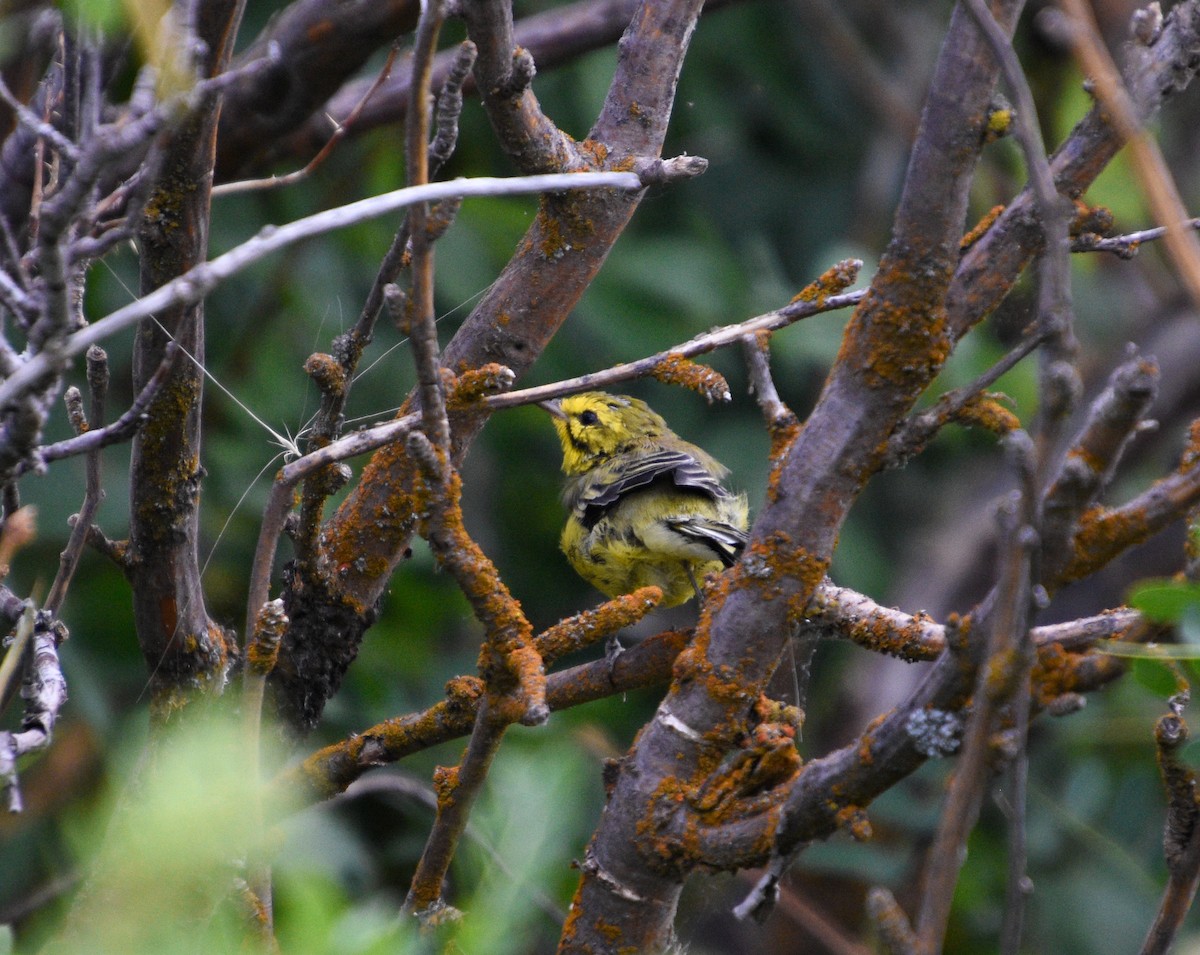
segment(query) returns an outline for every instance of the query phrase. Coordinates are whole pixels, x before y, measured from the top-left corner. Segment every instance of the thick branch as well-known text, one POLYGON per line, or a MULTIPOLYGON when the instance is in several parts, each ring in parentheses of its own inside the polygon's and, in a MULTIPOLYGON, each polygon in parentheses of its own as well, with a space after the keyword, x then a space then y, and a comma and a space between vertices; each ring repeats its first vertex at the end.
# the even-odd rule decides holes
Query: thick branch
MULTIPOLYGON (((594 277, 640 201, 640 194, 606 192, 545 197, 534 223, 505 270, 446 348, 441 363, 457 374, 494 362, 520 376, 532 365, 594 277)), ((326 565, 337 569, 336 580, 310 585, 308 593, 333 590, 340 605, 339 646, 327 648, 342 659, 345 645, 356 646, 397 563, 403 558, 411 535, 414 474, 412 464, 399 448, 378 453, 324 531, 326 565)), ((603 114, 580 152, 594 168, 610 168, 659 155, 687 42, 699 10, 699 0, 645 3, 627 33, 603 114), (640 122, 628 120, 635 113, 644 116, 640 122)), ((312 724, 325 702, 304 685, 304 672, 311 666, 319 673, 327 670, 323 647, 329 637, 317 632, 298 634, 308 661, 295 665, 299 683, 290 691, 294 698, 284 709, 302 724, 312 724)), ((476 409, 451 415, 455 459, 460 459, 486 418, 476 409)), ((294 621, 300 616, 289 606, 294 621)))
MULTIPOLYGON (((967 13, 956 11, 945 40, 909 168, 892 241, 868 293, 851 319, 837 364, 810 419, 788 451, 780 473, 753 528, 745 555, 722 587, 707 599, 695 645, 680 656, 672 689, 659 712, 671 712, 687 733, 658 718, 647 727, 624 767, 591 848, 607 880, 584 875, 576 902, 589 916, 573 922, 564 938, 562 951, 580 951, 597 942, 587 925, 604 922, 631 927, 619 939, 623 944, 665 946, 671 938, 671 917, 683 875, 657 863, 645 830, 663 797, 665 779, 693 788, 704 778, 717 740, 732 742, 745 731, 752 705, 775 666, 785 641, 822 579, 842 520, 867 478, 878 468, 888 435, 936 373, 951 349, 942 305, 958 256, 968 191, 997 72, 995 61, 967 13), (643 901, 631 906, 626 892, 643 901)), ((1021 3, 1001 3, 998 18, 1010 31, 1021 3)))

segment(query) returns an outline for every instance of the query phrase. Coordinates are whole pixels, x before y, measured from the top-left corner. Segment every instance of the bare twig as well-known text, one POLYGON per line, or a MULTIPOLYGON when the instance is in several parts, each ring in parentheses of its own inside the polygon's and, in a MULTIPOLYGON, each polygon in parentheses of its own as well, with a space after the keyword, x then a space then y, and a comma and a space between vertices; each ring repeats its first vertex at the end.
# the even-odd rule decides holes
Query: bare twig
MULTIPOLYGON (((34 607, 28 605, 18 631, 32 634, 32 658, 23 693, 26 701, 24 716, 17 732, 0 732, 0 785, 7 794, 10 812, 21 812, 22 804, 15 764, 22 755, 46 748, 51 742, 54 726, 61 708, 66 701, 66 684, 62 674, 57 651, 60 633, 57 627, 36 625, 34 607)), ((18 648, 14 645, 8 654, 15 655, 18 648)))
POLYGON ((57 130, 53 125, 44 121, 15 97, 4 80, 0 77, 0 98, 14 113, 20 122, 28 128, 34 135, 44 138, 57 150, 74 161, 79 158, 79 150, 76 144, 57 130))
POLYGON ((931 407, 913 415, 902 424, 888 440, 888 466, 900 466, 926 446, 944 425, 960 416, 969 405, 977 399, 1000 378, 1036 349, 1045 340, 1041 333, 1028 336, 991 367, 972 382, 941 395, 931 407))
POLYGON ((1043 506, 1045 516, 1042 547, 1046 570, 1054 574, 1073 557, 1073 539, 1078 520, 1085 510, 1093 505, 1109 483, 1126 447, 1137 431, 1157 391, 1158 368, 1154 362, 1132 353, 1127 360, 1114 370, 1105 389, 1092 403, 1087 417, 1045 495, 1043 506))
POLYGON ((772 332, 812 315, 856 305, 864 295, 863 291, 843 292, 844 288, 853 282, 862 261, 846 260, 832 267, 822 277, 802 291, 786 306, 733 325, 725 326, 697 336, 668 350, 631 362, 556 383, 524 389, 486 398, 485 402, 491 411, 533 403, 581 391, 600 389, 649 375, 655 367, 673 358, 691 358, 766 332, 772 332))
MULTIPOLYGON (((446 412, 444 386, 441 375, 434 303, 434 262, 433 243, 429 234, 429 209, 426 203, 416 203, 408 209, 408 218, 412 249, 412 291, 407 303, 411 345, 417 372, 420 407, 425 435, 445 461, 449 462, 450 432, 446 412)), ((429 176, 430 90, 432 63, 445 13, 445 0, 430 0, 423 7, 414 44, 413 73, 414 108, 409 110, 406 126, 405 150, 409 187, 425 185, 429 176)))
MULTIPOLYGON (((1123 259, 1131 259, 1135 257, 1143 243, 1160 240, 1167 235, 1167 228, 1162 226, 1114 236, 1100 236, 1093 233, 1083 233, 1072 240, 1072 252, 1110 252, 1123 259)), ((1185 223, 1186 227, 1193 230, 1200 229, 1200 218, 1192 218, 1185 223)))
POLYGON ((1156 219, 1166 228, 1167 247, 1194 305, 1200 308, 1200 242, 1188 226, 1189 217, 1169 169, 1156 143, 1139 122, 1137 109, 1105 47, 1090 9, 1083 0, 1060 0, 1068 16, 1070 29, 1068 33, 1078 59, 1095 84, 1095 92, 1131 151, 1132 165, 1156 219))
MULTIPOLYGON (((164 356, 158 368, 135 398, 128 409, 115 421, 106 426, 101 426, 94 420, 88 430, 74 438, 70 438, 41 448, 37 454, 42 464, 82 454, 92 454, 112 444, 124 441, 133 435, 144 422, 147 409, 162 386, 169 374, 179 350, 175 342, 170 342, 164 352, 164 356)), ((92 349, 103 350, 94 345, 89 347, 89 356, 92 349)), ((21 468, 17 473, 22 473, 28 468, 21 468)))
MULTIPOLYGON (((88 451, 84 500, 79 512, 75 517, 68 543, 61 554, 59 570, 45 599, 44 610, 52 617, 57 617, 86 542, 88 530, 104 497, 101 474, 101 461, 98 446, 88 451)), ((90 422, 84 419, 77 428, 81 436, 103 428, 109 373, 106 353, 98 346, 92 346, 87 353, 88 380, 91 394, 90 422)))
POLYGON ((1030 182, 1043 232, 1043 252, 1038 271, 1038 327, 1047 352, 1041 366, 1039 419, 1037 437, 1042 449, 1053 448, 1078 395, 1078 374, 1073 367, 1078 346, 1074 336, 1071 297, 1068 228, 1072 211, 1071 204, 1058 192, 1038 124, 1034 99, 1008 34, 999 25, 984 0, 967 0, 967 6, 1000 63, 1002 75, 1017 103, 1014 128, 1029 170, 1030 182))
POLYGON ((67 337, 52 355, 45 353, 37 354, 0 385, 0 406, 15 400, 44 375, 55 370, 58 362, 78 354, 105 338, 169 307, 197 302, 225 280, 272 253, 297 242, 378 217, 415 203, 474 196, 525 195, 554 190, 599 189, 642 189, 641 180, 633 173, 602 172, 546 175, 508 179, 483 178, 433 183, 409 189, 402 189, 326 211, 277 227, 268 225, 255 236, 224 255, 198 265, 150 293, 67 337))
POLYGON ((1161 775, 1168 797, 1167 819, 1164 829, 1164 851, 1169 876, 1158 911, 1141 949, 1141 955, 1165 955, 1170 951, 1200 884, 1200 809, 1197 804, 1197 775, 1179 759, 1179 751, 1188 738, 1188 728, 1181 715, 1188 698, 1185 692, 1171 699, 1171 712, 1160 718, 1155 728, 1155 738, 1161 775))
POLYGON ((962 849, 978 815, 989 774, 988 754, 999 708, 1017 693, 1025 693, 1025 684, 1021 682, 1023 649, 1029 646, 1028 621, 1031 610, 1031 559, 1037 543, 1037 497, 1033 487, 1034 464, 1031 441, 1020 431, 1015 444, 1019 467, 1025 475, 1023 491, 1002 512, 1004 544, 997 599, 983 629, 986 645, 973 640, 978 672, 961 752, 938 830, 926 863, 915 927, 922 951, 941 951, 953 894, 963 860, 962 849))
POLYGON ((373 95, 388 80, 398 50, 394 43, 381 69, 343 121, 335 124, 333 133, 318 152, 301 168, 285 175, 215 184, 212 189, 212 197, 216 197, 288 186, 306 179, 321 166, 348 132, 373 95))
POLYGON ((780 398, 770 371, 769 356, 769 338, 767 332, 761 332, 753 336, 747 336, 742 339, 743 352, 750 378, 752 388, 769 428, 775 429, 797 422, 796 416, 780 398))

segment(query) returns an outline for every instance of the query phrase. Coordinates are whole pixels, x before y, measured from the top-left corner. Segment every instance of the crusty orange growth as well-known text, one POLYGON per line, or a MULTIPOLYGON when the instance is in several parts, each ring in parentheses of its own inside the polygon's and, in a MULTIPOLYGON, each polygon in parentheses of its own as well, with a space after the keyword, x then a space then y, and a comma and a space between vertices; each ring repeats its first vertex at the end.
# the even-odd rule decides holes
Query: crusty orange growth
POLYGON ((688 601, 702 576, 732 565, 746 544, 747 506, 745 495, 732 493, 721 483, 729 471, 705 451, 674 434, 658 414, 637 398, 589 391, 542 405, 553 417, 563 450, 563 470, 567 477, 562 500, 570 512, 559 543, 571 564, 581 576, 611 598, 650 585, 661 587, 664 608, 688 601))

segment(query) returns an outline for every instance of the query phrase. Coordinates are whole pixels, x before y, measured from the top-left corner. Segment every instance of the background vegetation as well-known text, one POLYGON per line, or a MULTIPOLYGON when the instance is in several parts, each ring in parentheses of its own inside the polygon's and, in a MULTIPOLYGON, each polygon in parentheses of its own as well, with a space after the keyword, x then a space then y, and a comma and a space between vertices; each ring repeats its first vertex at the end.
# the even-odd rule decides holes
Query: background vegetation
MULTIPOLYGON (((862 258, 863 288, 887 246, 912 140, 953 4, 747 0, 705 11, 690 45, 662 154, 706 157, 705 175, 651 188, 599 274, 520 386, 554 382, 662 351, 709 329, 778 308, 837 260, 862 258)), ((0 917, 20 951, 55 945, 103 952, 233 950, 245 931, 237 894, 211 905, 194 890, 207 876, 234 885, 250 822, 233 808, 251 803, 223 708, 195 719, 145 766, 155 672, 135 637, 129 584, 114 562, 87 550, 60 616, 71 632, 61 657, 70 697, 49 748, 20 765, 25 812, 0 818, 0 917)), ((208 615, 223 627, 242 630, 248 574, 279 450, 265 426, 301 436, 322 399, 300 367, 354 323, 399 221, 388 216, 294 246, 226 281, 208 297, 199 556, 208 615)), ((1065 719, 1038 718, 1028 744, 1028 899, 1021 951, 1063 954, 1136 950, 1154 915, 1166 876, 1161 843, 1166 800, 1155 759, 1154 726, 1179 684, 1163 664, 1142 662, 1065 719)), ((466 914, 449 944, 459 952, 552 951, 605 797, 601 762, 626 752, 664 694, 659 685, 555 713, 546 727, 513 727, 499 753, 451 873, 447 898, 466 914)), ((283 952, 420 952, 432 945, 398 916, 433 819, 433 767, 458 762, 463 743, 454 740, 368 774, 339 797, 270 819, 277 938, 283 952)), ((950 424, 908 466, 876 476, 848 514, 829 572, 835 583, 936 621, 971 609, 995 581, 998 502, 1017 482, 995 435, 950 424)), ((781 902, 763 926, 731 916, 758 873, 699 875, 687 882, 675 927, 691 952, 867 952, 881 945, 865 911, 868 889, 887 885, 909 912, 955 762, 939 758, 891 788, 868 809, 874 837, 861 843, 842 833, 809 847, 785 881, 781 902)), ((1150 413, 1159 426, 1137 432, 1105 500, 1119 505, 1177 466, 1197 407, 1200 323, 1163 249, 1149 242, 1135 258, 1077 253, 1070 262, 1084 412, 1132 341, 1159 362, 1161 387, 1150 413)), ((267 763, 288 764, 390 717, 421 711, 442 698, 447 679, 475 671, 482 630, 451 574, 439 572, 425 542, 414 540, 342 685, 308 735, 284 742, 267 763)), ((466 524, 538 631, 599 601, 559 555, 558 447, 543 412, 529 406, 494 413, 462 464, 466 524)), ((261 229, 402 186, 405 178, 402 117, 394 112, 355 129, 303 183, 213 199, 210 259, 261 229)), ((787 702, 806 684, 800 753, 809 760, 854 741, 872 718, 904 700, 928 664, 902 663, 842 641, 823 640, 808 671, 785 654, 773 691, 787 702)), ((734 395, 725 406, 649 379, 623 386, 660 410, 676 430, 729 464, 757 514, 768 486, 770 441, 737 348, 710 356, 734 395)), ((502 270, 538 212, 535 198, 469 199, 436 249, 436 328, 445 344, 502 270)), ((1009 791, 991 787, 958 881, 945 951, 994 951, 1005 909, 1009 791)), ((58 51, 55 26, 101 23, 121 38, 128 13, 82 0, 68 8, 13 1, 0 22, 0 68, 15 96, 26 103, 58 51)), ((1014 43, 1036 95, 1040 129, 1052 149, 1092 105, 1070 49, 1032 2, 1021 16, 1014 43)), ((8 585, 21 596, 45 591, 84 491, 82 458, 22 478, 21 500, 38 505, 39 536, 15 559, 8 585)), ((1070 620, 1122 606, 1135 582, 1184 568, 1184 523, 1179 522, 1059 594, 1036 623, 1070 620)), ((837 355, 850 310, 817 315, 772 337, 772 373, 781 398, 803 421, 837 355)), ((582 141, 603 105, 618 56, 613 40, 540 70, 532 88, 559 128, 582 141)), ((347 413, 349 427, 390 417, 417 382, 404 337, 384 319, 363 359, 347 413)), ((974 380, 1010 349, 1038 309, 1029 277, 956 350, 921 402, 974 380)), ((1189 209, 1200 201, 1200 93, 1189 88, 1167 104, 1154 130, 1189 209)), ((1025 185, 1022 150, 1010 136, 983 148, 964 229, 1025 185)), ((513 175, 479 100, 467 97, 458 149, 438 177, 513 175)), ((137 297, 139 254, 123 242, 90 268, 84 313, 99 318, 137 297)), ((1087 192, 1086 203, 1111 209, 1117 234, 1154 225, 1123 153, 1087 192)), ((96 519, 108 537, 124 538, 130 519, 127 447, 104 452, 106 497, 96 519)), ((1031 431, 1039 413, 1038 362, 1028 358, 993 386, 1031 431)), ((112 370, 111 417, 131 403, 132 329, 105 340, 112 370)), ((1124 41, 1133 3, 1094 4, 1100 26, 1115 49, 1124 41)), ((274 157, 256 157, 239 176, 298 168, 308 155, 282 138, 274 157)), ((244 50, 285 4, 249 3, 237 47, 244 50)), ((695 621, 691 605, 645 619, 625 642, 695 621)), ((112 56, 112 89, 129 88, 142 54, 129 42, 112 56)), ((384 36, 358 76, 375 77, 393 37, 384 36)), ((1190 917, 1176 951, 1200 950, 1200 924, 1190 917)), ((47 421, 44 444, 72 434, 63 413, 47 421)), ((561 9, 553 3, 519 3, 519 19, 561 9)), ((465 34, 452 17, 440 41, 448 49, 465 34)), ((86 391, 81 366, 66 376, 86 391)))

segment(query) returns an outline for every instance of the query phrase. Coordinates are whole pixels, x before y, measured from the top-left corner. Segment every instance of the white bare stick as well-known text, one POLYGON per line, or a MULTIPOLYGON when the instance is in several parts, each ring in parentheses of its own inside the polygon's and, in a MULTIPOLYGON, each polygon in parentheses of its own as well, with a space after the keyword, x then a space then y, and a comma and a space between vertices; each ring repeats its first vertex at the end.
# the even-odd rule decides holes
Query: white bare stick
POLYGON ((79 354, 91 345, 158 312, 176 305, 196 303, 223 281, 270 254, 294 243, 384 215, 414 204, 463 197, 521 195, 544 192, 610 188, 632 190, 644 188, 641 179, 635 173, 614 172, 552 174, 509 178, 484 177, 440 182, 401 189, 308 216, 285 225, 264 227, 252 238, 210 262, 200 264, 152 292, 84 328, 29 359, 0 385, 0 407, 13 401, 44 376, 56 370, 65 359, 79 354))

